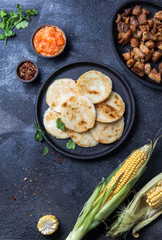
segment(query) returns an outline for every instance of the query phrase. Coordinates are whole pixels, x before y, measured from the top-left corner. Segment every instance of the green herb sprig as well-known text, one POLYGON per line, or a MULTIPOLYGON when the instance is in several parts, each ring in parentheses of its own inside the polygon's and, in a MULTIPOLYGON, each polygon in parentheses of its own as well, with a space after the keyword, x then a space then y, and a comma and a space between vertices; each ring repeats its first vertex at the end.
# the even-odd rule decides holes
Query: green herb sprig
POLYGON ((27 27, 28 27, 29 23, 27 22, 31 20, 31 16, 37 15, 38 13, 39 12, 35 9, 22 10, 22 8, 20 4, 17 4, 17 6, 18 12, 10 11, 8 17, 7 11, 6 13, 4 9, 3 8, 0 12, 0 16, 1 20, 0 25, 0 29, 2 29, 4 33, 1 33, 0 36, 0 40, 5 40, 5 46, 7 43, 7 38, 15 35, 15 32, 12 31, 14 27, 18 29, 18 30, 22 28, 23 29, 27 27))
POLYGON ((47 146, 46 145, 43 152, 43 156, 46 156, 49 152, 49 150, 47 146))
POLYGON ((57 118, 56 123, 57 128, 63 130, 61 131, 65 131, 65 125, 61 120, 61 118, 57 118))
POLYGON ((40 141, 41 142, 43 140, 44 132, 40 129, 39 128, 36 121, 35 123, 34 121, 34 128, 37 130, 35 134, 35 140, 36 142, 40 141))
POLYGON ((76 144, 71 138, 66 144, 67 149, 75 149, 76 148, 76 144))

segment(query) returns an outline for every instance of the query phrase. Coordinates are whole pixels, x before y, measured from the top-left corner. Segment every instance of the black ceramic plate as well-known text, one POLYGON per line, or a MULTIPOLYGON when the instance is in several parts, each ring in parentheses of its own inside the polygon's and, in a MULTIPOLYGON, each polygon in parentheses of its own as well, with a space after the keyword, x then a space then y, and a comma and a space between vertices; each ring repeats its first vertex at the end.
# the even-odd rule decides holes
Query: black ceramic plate
MULTIPOLYGON (((156 12, 162 9, 161 7, 154 4, 152 0, 152 2, 138 1, 131 1, 127 2, 118 9, 113 19, 112 28, 112 34, 113 38, 112 40, 114 44, 114 47, 117 53, 117 55, 121 61, 123 65, 132 76, 139 81, 148 86, 153 88, 162 90, 162 83, 160 84, 159 84, 152 80, 146 75, 144 77, 140 77, 132 72, 126 65, 126 63, 122 55, 124 53, 128 51, 127 49, 132 49, 129 43, 128 45, 127 45, 123 47, 118 42, 118 35, 117 26, 116 22, 115 22, 117 18, 117 14, 120 14, 124 12, 124 9, 128 8, 132 8, 132 10, 135 6, 136 5, 140 5, 145 8, 149 10, 151 13, 149 17, 150 18, 154 16, 155 12, 156 12)), ((158 64, 161 62, 153 63, 151 60, 151 66, 156 68, 158 71, 158 64)))
POLYGON ((105 155, 111 152, 117 148, 124 141, 128 135, 132 127, 134 121, 135 113, 135 105, 133 96, 131 91, 125 80, 111 68, 105 65, 93 62, 75 62, 77 63, 72 63, 61 68, 55 71, 47 80, 43 85, 39 93, 38 98, 36 104, 36 119, 40 128, 45 132, 44 138, 50 145, 58 151, 70 157, 86 160, 84 159, 92 159, 100 157, 105 155), (46 103, 46 92, 51 83, 55 80, 61 78, 71 78, 75 80, 79 78, 79 76, 90 70, 95 70, 100 71, 107 75, 112 79, 113 85, 113 90, 120 94, 124 101, 126 106, 126 111, 124 115, 125 121, 125 126, 124 131, 122 136, 119 140, 114 143, 106 145, 102 144, 99 144, 95 147, 88 148, 84 148, 77 146, 75 150, 68 150, 66 147, 66 143, 69 139, 61 140, 56 138, 47 133, 43 125, 43 117, 45 110, 49 107, 46 103))

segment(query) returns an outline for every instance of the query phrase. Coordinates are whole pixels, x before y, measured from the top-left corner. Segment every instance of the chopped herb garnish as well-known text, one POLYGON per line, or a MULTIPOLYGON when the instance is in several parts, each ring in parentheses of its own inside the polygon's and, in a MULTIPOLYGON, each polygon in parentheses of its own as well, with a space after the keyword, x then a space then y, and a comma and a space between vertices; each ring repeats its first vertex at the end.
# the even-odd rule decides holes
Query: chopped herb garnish
POLYGON ((46 156, 48 154, 49 150, 47 146, 46 145, 43 152, 43 156, 46 156))
POLYGON ((75 149, 76 148, 76 144, 75 143, 71 138, 66 144, 67 149, 75 149))
POLYGON ((61 118, 57 118, 56 122, 57 128, 63 130, 61 131, 65 131, 65 125, 61 120, 61 118))
POLYGON ((35 134, 35 141, 38 141, 36 142, 41 141, 43 140, 44 132, 40 129, 39 128, 36 122, 34 122, 34 128, 37 130, 35 134))
POLYGON ((7 38, 15 35, 15 34, 12 30, 14 27, 18 29, 23 29, 27 27, 28 27, 29 23, 27 22, 31 20, 30 16, 33 16, 38 14, 38 11, 34 9, 22 10, 22 8, 20 4, 17 4, 17 6, 18 12, 10 11, 9 13, 9 17, 8 15, 3 8, 0 12, 1 23, 0 21, 0 30, 1 28, 4 32, 5 33, 0 34, 0 40, 5 40, 5 46, 7 42, 7 38))

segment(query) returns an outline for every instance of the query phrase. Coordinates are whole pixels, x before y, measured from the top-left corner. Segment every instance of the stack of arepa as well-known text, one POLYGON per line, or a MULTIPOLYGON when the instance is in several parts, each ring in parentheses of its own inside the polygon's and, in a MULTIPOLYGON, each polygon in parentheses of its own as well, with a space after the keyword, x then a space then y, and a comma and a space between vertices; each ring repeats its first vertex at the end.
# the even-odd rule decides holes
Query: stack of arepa
POLYGON ((81 75, 77 81, 68 78, 58 79, 51 84, 47 90, 46 97, 46 101, 49 107, 45 112, 44 117, 44 125, 47 132, 53 136, 60 139, 65 139, 71 137, 76 144, 82 147, 93 147, 100 143, 105 144, 109 144, 114 142, 120 138, 123 132, 124 126, 124 119, 123 115, 125 111, 125 103, 119 94, 112 91, 112 81, 108 76, 98 71, 92 70, 81 75), (63 131, 57 127, 56 121, 59 117, 65 125, 65 131, 63 131))

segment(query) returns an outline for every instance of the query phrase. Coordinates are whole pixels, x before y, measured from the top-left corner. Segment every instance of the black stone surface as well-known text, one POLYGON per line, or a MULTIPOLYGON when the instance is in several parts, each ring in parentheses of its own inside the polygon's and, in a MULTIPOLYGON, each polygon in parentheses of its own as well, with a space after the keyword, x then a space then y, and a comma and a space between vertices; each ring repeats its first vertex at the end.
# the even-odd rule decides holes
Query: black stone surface
MULTIPOLYGON (((0 0, 0 8, 9 11, 16 9, 16 4, 21 3, 24 9, 35 8, 39 11, 39 16, 33 17, 28 29, 16 31, 16 37, 9 39, 6 48, 3 41, 0 41, 0 147, 0 240, 35 240, 52 239, 65 240, 72 228, 85 202, 102 177, 107 177, 133 149, 146 143, 149 139, 153 139, 162 125, 162 92, 149 88, 129 76, 120 63, 112 47, 111 36, 111 22, 116 9, 126 1, 118 0, 88 0, 84 1, 66 0, 52 1, 0 0), (49 75, 57 68, 70 62, 92 60, 107 64, 114 68, 129 82, 136 101, 136 119, 132 132, 122 146, 113 153, 98 160, 84 161, 72 159, 57 153, 45 142, 39 143, 35 142, 33 124, 35 120, 34 113, 35 101, 40 88, 49 75), (67 37, 67 46, 65 52, 55 59, 45 59, 36 55, 31 46, 31 35, 36 28, 44 24, 54 24, 63 29, 67 37), (26 58, 33 60, 39 65, 39 78, 37 82, 26 85, 17 80, 14 72, 18 62, 26 58), (36 227, 38 219, 45 214, 53 214, 60 220, 60 226, 56 234, 50 237, 45 237, 38 232, 36 227), (41 156, 45 145, 49 147, 50 151, 46 157, 41 156), (60 156, 62 163, 57 163, 60 156)), ((136 185, 136 191, 148 181, 161 171, 162 163, 162 141, 159 142, 145 172, 136 185)), ((160 240, 162 235, 161 220, 160 218, 140 231, 140 239, 149 240, 160 240)), ((104 224, 87 234, 84 240, 106 240, 104 224)), ((125 239, 133 239, 129 233, 125 239)), ((160 4, 160 0, 154 0, 155 3, 160 4)))

